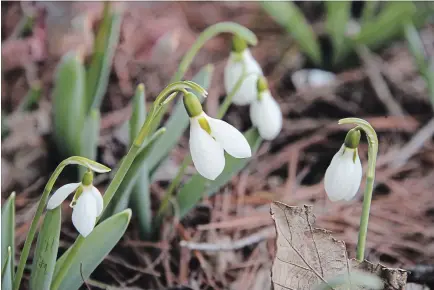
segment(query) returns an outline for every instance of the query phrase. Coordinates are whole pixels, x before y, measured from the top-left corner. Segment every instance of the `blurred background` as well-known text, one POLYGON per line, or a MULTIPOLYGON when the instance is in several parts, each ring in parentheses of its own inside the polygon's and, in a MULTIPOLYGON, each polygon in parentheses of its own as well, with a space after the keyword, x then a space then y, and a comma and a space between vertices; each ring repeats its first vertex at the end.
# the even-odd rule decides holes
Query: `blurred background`
MULTIPOLYGON (((290 205, 312 204, 317 218, 316 226, 332 231, 335 238, 345 241, 350 257, 354 257, 362 201, 363 183, 356 198, 349 202, 332 203, 327 199, 323 186, 323 177, 329 162, 344 140, 347 129, 336 124, 340 118, 355 116, 368 120, 376 130, 379 138, 377 173, 367 243, 367 259, 389 266, 415 270, 408 280, 432 285, 434 253, 434 115, 434 48, 433 3, 359 1, 335 3, 294 1, 277 5, 273 2, 112 2, 112 6, 123 14, 106 90, 100 108, 101 119, 97 144, 96 160, 114 169, 128 148, 128 129, 124 124, 130 119, 135 88, 140 82, 145 84, 148 104, 169 83, 182 57, 205 28, 222 21, 232 21, 250 28, 258 37, 258 45, 250 49, 263 69, 273 95, 280 104, 284 117, 283 131, 273 142, 264 142, 247 167, 214 195, 204 198, 182 221, 165 221, 160 241, 144 241, 140 239, 138 224, 134 216, 126 234, 87 282, 92 289, 166 289, 180 285, 178 289, 267 289, 270 284, 270 271, 275 251, 274 225, 269 213, 270 201, 277 200, 290 205), (234 250, 210 252, 193 251, 179 246, 180 239, 213 244, 228 243, 259 234, 262 240, 234 250), (329 81, 321 81, 324 70, 332 74, 329 81)), ((52 171, 63 158, 53 140, 52 95, 55 69, 61 57, 71 50, 79 50, 87 63, 92 56, 96 34, 103 15, 103 2, 6 2, 1 4, 2 23, 1 174, 2 204, 12 191, 16 191, 16 241, 18 254, 23 244, 41 192, 52 171)), ((205 107, 209 116, 216 116, 218 107, 224 96, 223 71, 231 46, 231 35, 222 34, 208 42, 195 58, 184 79, 190 79, 204 66, 212 62, 215 66, 205 107)), ((159 169, 151 186, 152 208, 156 209, 170 181, 174 178, 182 160, 188 151, 187 132, 159 169)), ((232 105, 224 119, 243 131, 251 127, 248 108, 232 105)), ((72 242, 76 234, 69 221, 70 209, 64 206, 60 248, 66 249, 72 242)), ((364 138, 359 148, 362 164, 367 165, 367 144, 364 138)), ((67 172, 60 177, 59 184, 76 181, 76 172, 67 172)), ((97 179, 97 185, 103 193, 109 177, 97 179)), ((195 173, 192 166, 187 172, 195 173)))

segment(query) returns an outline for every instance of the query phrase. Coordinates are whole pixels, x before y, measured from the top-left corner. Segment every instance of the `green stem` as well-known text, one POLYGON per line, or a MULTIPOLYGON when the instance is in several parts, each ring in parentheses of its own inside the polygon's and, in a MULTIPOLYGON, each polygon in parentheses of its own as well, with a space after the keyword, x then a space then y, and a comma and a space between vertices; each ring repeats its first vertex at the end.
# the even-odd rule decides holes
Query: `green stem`
POLYGON ((211 26, 204 30, 199 36, 196 41, 191 47, 189 51, 184 56, 175 75, 173 76, 172 81, 180 81, 183 77, 190 66, 194 58, 206 42, 221 33, 231 33, 238 36, 243 39, 248 43, 252 45, 256 45, 257 41, 255 34, 245 27, 233 22, 222 22, 211 26))
MULTIPOLYGON (((174 91, 185 91, 187 88, 195 90, 202 94, 206 94, 206 91, 198 85, 192 82, 176 82, 167 87, 158 95, 149 115, 141 128, 139 133, 132 144, 130 149, 124 158, 112 181, 107 188, 103 197, 104 205, 103 212, 107 207, 122 182, 123 179, 127 173, 142 145, 148 136, 154 123, 154 116, 158 114, 161 109, 161 104, 166 98, 174 93, 174 91)), ((67 256, 59 272, 53 279, 51 290, 57 290, 70 268, 75 255, 83 243, 84 238, 80 235, 72 246, 71 250, 67 256)), ((97 223, 102 214, 97 218, 96 223, 97 223)))
MULTIPOLYGON (((247 42, 248 44, 253 45, 257 45, 257 38, 254 33, 245 27, 236 23, 232 22, 222 22, 211 26, 204 30, 199 36, 188 52, 184 56, 175 75, 172 77, 171 82, 176 82, 182 79, 189 68, 194 58, 202 47, 206 44, 205 43, 219 34, 224 33, 230 33, 236 35, 247 42)), ((160 124, 162 116, 165 114, 163 110, 161 114, 157 119, 157 124, 160 124)))
MULTIPOLYGON (((22 250, 18 267, 16 273, 14 283, 14 290, 18 290, 19 289, 24 270, 33 240, 35 236, 38 225, 39 220, 46 206, 47 200, 50 193, 58 177, 64 168, 66 166, 70 164, 78 164, 84 166, 89 167, 89 165, 95 165, 96 163, 92 161, 82 157, 73 156, 62 161, 57 167, 50 177, 45 187, 42 195, 39 202, 35 215, 33 219, 22 250)), ((109 172, 110 169, 107 168, 109 172)))
POLYGON ((368 226, 370 209, 373 191, 373 186, 375 178, 375 174, 376 160, 378 149, 378 140, 377 135, 375 131, 371 125, 366 121, 362 119, 356 118, 347 118, 339 120, 339 124, 354 124, 364 131, 367 137, 369 146, 368 151, 368 169, 366 175, 367 178, 363 202, 362 214, 361 214, 359 234, 358 239, 356 259, 361 263, 364 259, 364 255, 366 244, 368 226))

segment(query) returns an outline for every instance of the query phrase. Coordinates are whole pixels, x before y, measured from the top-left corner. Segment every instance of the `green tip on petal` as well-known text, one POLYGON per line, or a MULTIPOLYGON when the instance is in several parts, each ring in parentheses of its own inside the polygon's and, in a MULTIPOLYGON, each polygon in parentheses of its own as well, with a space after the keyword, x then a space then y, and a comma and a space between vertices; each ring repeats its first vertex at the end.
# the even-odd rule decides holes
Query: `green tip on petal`
POLYGON ((93 175, 92 171, 87 171, 84 175, 82 179, 82 184, 85 186, 91 185, 93 181, 93 175))
POLYGON ((359 128, 352 128, 347 134, 345 139, 344 144, 347 148, 356 149, 358 146, 360 141, 361 135, 359 128))
POLYGON ((194 93, 188 92, 183 96, 184 106, 190 118, 195 117, 200 115, 203 111, 202 106, 200 102, 194 93))
POLYGON ((257 89, 258 93, 260 93, 269 89, 268 87, 268 83, 265 77, 261 75, 261 76, 258 77, 257 84, 257 89))
POLYGON ((236 35, 234 35, 232 41, 232 51, 234 52, 241 53, 247 48, 247 44, 244 39, 243 39, 236 35))

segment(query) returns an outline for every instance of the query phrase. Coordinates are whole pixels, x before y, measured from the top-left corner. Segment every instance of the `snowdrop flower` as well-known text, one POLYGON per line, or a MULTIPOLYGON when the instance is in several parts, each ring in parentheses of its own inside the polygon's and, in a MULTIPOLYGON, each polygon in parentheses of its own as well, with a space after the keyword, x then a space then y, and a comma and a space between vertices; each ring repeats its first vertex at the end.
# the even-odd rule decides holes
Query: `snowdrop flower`
POLYGON ((253 125, 257 127, 261 137, 266 140, 271 140, 277 137, 280 132, 282 128, 282 113, 278 104, 269 91, 266 79, 262 76, 258 78, 257 87, 257 98, 251 103, 250 110, 250 118, 253 125))
POLYGON ((237 105, 246 105, 253 101, 256 96, 256 85, 258 76, 263 74, 261 67, 253 57, 244 40, 234 35, 232 50, 224 70, 224 84, 227 95, 231 93, 241 77, 245 77, 241 85, 232 98, 232 102, 237 105))
POLYGON ((293 73, 291 77, 292 81, 294 85, 297 90, 301 90, 305 89, 309 87, 319 87, 331 84, 336 80, 336 76, 333 73, 317 69, 303 69, 293 73))
POLYGON ((214 180, 221 174, 225 166, 225 160, 224 151, 236 158, 246 158, 251 157, 251 149, 249 144, 243 135, 233 126, 223 121, 209 117, 202 109, 200 102, 195 95, 191 93, 184 94, 184 105, 190 118, 190 138, 189 143, 192 159, 195 167, 199 173, 207 179, 214 180))
POLYGON ((338 152, 334 156, 325 174, 324 184, 326 193, 331 201, 346 200, 351 200, 356 194, 360 185, 362 177, 362 166, 358 154, 357 149, 360 139, 360 131, 357 129, 351 129, 348 133, 342 146, 338 152))
POLYGON ((92 183, 93 179, 93 175, 91 171, 87 171, 84 176, 81 183, 73 183, 67 184, 59 188, 50 198, 47 205, 47 209, 51 210, 59 206, 71 193, 75 191, 75 194, 73 200, 70 205, 73 209, 72 216, 72 223, 79 233, 84 237, 88 236, 92 231, 95 225, 96 219, 101 213, 103 209, 103 199, 99 191, 92 183))

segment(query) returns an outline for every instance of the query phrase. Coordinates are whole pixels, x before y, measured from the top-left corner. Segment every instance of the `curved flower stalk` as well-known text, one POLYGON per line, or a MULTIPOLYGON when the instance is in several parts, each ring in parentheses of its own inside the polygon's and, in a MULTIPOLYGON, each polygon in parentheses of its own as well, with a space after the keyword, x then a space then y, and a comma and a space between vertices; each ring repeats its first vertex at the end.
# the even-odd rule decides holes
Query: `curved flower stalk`
POLYGON ((250 106, 250 118, 253 125, 257 127, 261 137, 266 140, 272 140, 276 138, 281 131, 282 127, 282 113, 280 107, 269 91, 267 82, 264 76, 259 76, 257 83, 257 97, 252 102, 250 106))
POLYGON ((240 87, 233 96, 232 102, 237 105, 246 105, 252 102, 257 94, 256 87, 259 76, 263 75, 262 69, 258 63, 253 57, 244 40, 234 35, 233 40, 232 50, 224 70, 224 84, 227 94, 231 93, 240 78, 244 78, 240 87))
POLYGON ((327 170, 330 173, 326 173, 325 184, 327 194, 333 198, 340 197, 348 197, 354 193, 359 187, 361 176, 361 170, 357 164, 358 157, 357 152, 357 146, 360 140, 360 132, 363 131, 367 137, 369 146, 368 151, 368 168, 366 174, 366 183, 359 232, 356 257, 359 262, 363 262, 366 242, 370 208, 372 197, 375 174, 376 160, 378 149, 378 140, 376 132, 368 122, 362 119, 356 118, 346 118, 339 120, 339 124, 353 124, 357 126, 350 130, 347 135, 343 146, 345 151, 348 148, 352 149, 353 164, 348 164, 349 156, 334 157, 331 164, 327 170), (336 184, 331 185, 340 174, 339 181, 348 186, 336 184), (343 176, 343 169, 350 170, 354 173, 349 175, 343 176), (345 177, 351 181, 343 180, 345 177))
POLYGON ((207 179, 214 180, 221 174, 225 166, 225 162, 224 151, 236 158, 246 158, 251 157, 251 149, 249 144, 241 132, 231 125, 221 120, 209 117, 202 109, 202 107, 196 96, 191 93, 184 94, 184 104, 190 118, 190 150, 193 162, 198 172, 207 179))
POLYGON ((357 128, 349 131, 341 148, 334 156, 329 166, 326 171, 324 181, 325 190, 330 200, 333 201, 345 200, 349 201, 355 196, 360 186, 362 175, 362 167, 357 148, 360 141, 360 132, 357 128))
POLYGON ((94 228, 97 217, 101 214, 103 207, 103 199, 98 189, 92 184, 93 178, 93 173, 89 171, 84 174, 82 182, 78 183, 73 183, 67 184, 61 187, 52 195, 47 204, 47 209, 51 210, 59 206, 71 193, 75 191, 75 194, 73 200, 69 206, 73 208, 72 217, 72 221, 74 226, 80 234, 84 237, 88 236, 94 228))

